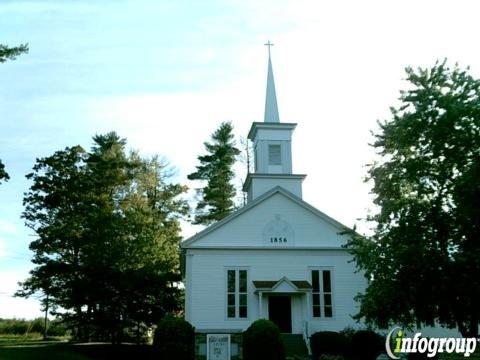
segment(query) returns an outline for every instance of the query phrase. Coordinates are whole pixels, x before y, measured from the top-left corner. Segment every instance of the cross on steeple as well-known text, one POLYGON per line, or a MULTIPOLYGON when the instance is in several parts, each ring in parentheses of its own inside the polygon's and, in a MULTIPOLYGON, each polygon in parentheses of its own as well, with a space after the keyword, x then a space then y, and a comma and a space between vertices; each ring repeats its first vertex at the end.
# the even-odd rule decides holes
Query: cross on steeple
POLYGON ((273 45, 274 47, 274 44, 269 41, 271 40, 268 40, 267 43, 263 44, 266 46, 268 46, 268 52, 270 58, 270 50, 273 45))

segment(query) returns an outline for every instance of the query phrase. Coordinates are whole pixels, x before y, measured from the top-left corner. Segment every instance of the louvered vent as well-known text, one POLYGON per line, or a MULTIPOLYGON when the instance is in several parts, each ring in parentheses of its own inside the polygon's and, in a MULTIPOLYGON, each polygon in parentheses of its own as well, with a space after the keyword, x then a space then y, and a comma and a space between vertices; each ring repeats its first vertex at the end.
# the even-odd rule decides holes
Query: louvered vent
POLYGON ((270 145, 268 146, 269 152, 268 150, 269 156, 269 165, 281 165, 281 146, 279 145, 270 145))

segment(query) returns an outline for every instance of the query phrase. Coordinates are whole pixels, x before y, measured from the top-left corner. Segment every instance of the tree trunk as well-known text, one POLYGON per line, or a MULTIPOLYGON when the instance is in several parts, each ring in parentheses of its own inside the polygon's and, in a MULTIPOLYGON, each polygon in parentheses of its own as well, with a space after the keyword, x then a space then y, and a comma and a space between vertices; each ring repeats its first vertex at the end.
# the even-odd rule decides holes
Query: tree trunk
POLYGON ((43 339, 44 340, 48 339, 47 338, 48 317, 49 303, 49 296, 48 293, 46 297, 45 308, 44 326, 43 339))

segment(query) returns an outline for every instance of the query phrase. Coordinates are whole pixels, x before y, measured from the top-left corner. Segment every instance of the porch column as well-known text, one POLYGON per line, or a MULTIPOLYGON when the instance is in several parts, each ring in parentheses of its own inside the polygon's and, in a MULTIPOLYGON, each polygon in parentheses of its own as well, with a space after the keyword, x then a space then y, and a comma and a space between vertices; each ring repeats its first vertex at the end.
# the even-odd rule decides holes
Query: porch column
MULTIPOLYGON (((306 298, 305 305, 306 303, 305 319, 307 330, 308 333, 309 331, 309 321, 311 312, 310 307, 310 292, 306 292, 305 295, 305 300, 306 298)), ((310 334, 308 334, 306 335, 310 336, 310 334)))
POLYGON ((262 301, 263 293, 262 291, 259 291, 259 319, 262 319, 263 317, 262 301))

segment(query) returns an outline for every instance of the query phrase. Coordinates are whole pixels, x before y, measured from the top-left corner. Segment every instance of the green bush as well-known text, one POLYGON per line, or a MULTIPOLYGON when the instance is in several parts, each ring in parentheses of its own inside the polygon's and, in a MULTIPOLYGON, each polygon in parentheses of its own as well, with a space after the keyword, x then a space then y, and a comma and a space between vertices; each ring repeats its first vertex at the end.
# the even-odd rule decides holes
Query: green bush
MULTIPOLYGON (((0 319, 0 335, 25 335, 31 333, 36 333, 43 334, 44 330, 44 318, 38 318, 33 320, 15 319, 0 319)), ((48 323, 47 336, 65 336, 67 333, 67 327, 58 319, 53 320, 49 320, 48 323)))
POLYGON ((67 335, 67 329, 64 323, 59 320, 54 320, 49 322, 47 330, 47 335, 50 336, 63 336, 67 335))
POLYGON ((27 321, 23 319, 1 319, 0 322, 0 334, 17 335, 23 335, 27 333, 30 327, 30 321, 27 321))
POLYGON ((322 355, 337 355, 344 356, 347 352, 349 345, 345 335, 337 332, 327 331, 321 331, 313 334, 310 339, 310 343, 313 359, 318 359, 322 355))
POLYGON ((352 337, 358 330, 350 326, 348 326, 339 332, 346 338, 347 342, 351 343, 350 342, 352 337))
POLYGON ((167 316, 160 321, 154 335, 153 346, 160 359, 187 360, 195 360, 195 331, 191 324, 183 319, 171 316, 167 316))
POLYGON ((38 318, 30 322, 29 333, 39 333, 43 334, 44 330, 44 319, 40 318, 38 318))
POLYGON ((243 356, 244 360, 263 360, 267 359, 272 360, 285 360, 285 351, 279 328, 272 322, 263 318, 252 323, 248 329, 243 333, 243 356))
POLYGON ((354 360, 375 360, 385 349, 384 341, 383 337, 377 334, 373 331, 367 330, 360 330, 351 335, 350 346, 350 357, 354 360))

